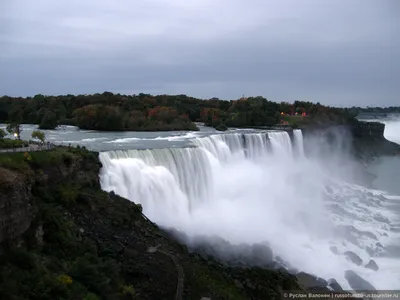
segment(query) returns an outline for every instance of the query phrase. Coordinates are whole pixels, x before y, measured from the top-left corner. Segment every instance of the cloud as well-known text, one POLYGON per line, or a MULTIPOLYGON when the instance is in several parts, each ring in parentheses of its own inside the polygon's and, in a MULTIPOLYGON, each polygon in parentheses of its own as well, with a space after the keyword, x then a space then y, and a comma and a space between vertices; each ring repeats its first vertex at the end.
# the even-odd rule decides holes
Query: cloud
POLYGON ((217 97, 224 99, 235 99, 243 95, 261 95, 276 101, 310 100, 328 104, 347 105, 383 105, 398 104, 400 65, 400 41, 398 29, 400 24, 400 6, 396 0, 375 1, 313 0, 254 0, 250 1, 238 0, 148 0, 144 1, 76 0, 4 0, 0 5, 0 92, 10 95, 81 93, 101 92, 105 90, 130 93, 184 93, 202 98, 217 97))

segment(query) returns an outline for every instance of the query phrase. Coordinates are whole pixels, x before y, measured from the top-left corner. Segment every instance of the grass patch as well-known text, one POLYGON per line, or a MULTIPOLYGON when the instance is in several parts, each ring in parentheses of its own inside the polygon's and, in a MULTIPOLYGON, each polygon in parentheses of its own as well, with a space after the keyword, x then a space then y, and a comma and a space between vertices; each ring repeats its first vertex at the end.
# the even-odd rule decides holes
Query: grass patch
POLYGON ((25 171, 29 170, 29 166, 24 155, 24 153, 1 153, 0 156, 0 166, 9 169, 14 170, 25 171))
POLYGON ((286 121, 291 127, 295 129, 300 127, 303 126, 310 124, 312 120, 311 120, 309 116, 304 116, 306 117, 299 115, 297 115, 292 116, 285 116, 281 117, 283 121, 286 121))

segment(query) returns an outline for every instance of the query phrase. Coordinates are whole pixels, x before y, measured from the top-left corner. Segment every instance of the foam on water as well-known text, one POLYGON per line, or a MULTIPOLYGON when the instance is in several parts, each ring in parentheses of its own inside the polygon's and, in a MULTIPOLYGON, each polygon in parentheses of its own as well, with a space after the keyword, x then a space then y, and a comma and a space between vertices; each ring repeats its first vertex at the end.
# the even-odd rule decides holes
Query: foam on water
POLYGON ((176 133, 169 136, 164 137, 160 136, 153 138, 144 138, 132 137, 116 139, 108 142, 106 143, 129 143, 135 141, 163 141, 161 140, 170 141, 182 141, 184 140, 193 138, 197 136, 195 132, 190 132, 183 135, 179 133, 177 135, 176 133))
POLYGON ((400 144, 400 119, 399 117, 384 121, 385 125, 385 130, 384 134, 385 138, 396 143, 400 144))
POLYGON ((343 181, 339 171, 331 172, 336 165, 335 161, 304 156, 302 131, 294 131, 293 142, 287 132, 271 131, 270 132, 217 134, 191 140, 194 147, 170 149, 115 151, 101 153, 100 158, 103 165, 100 176, 102 188, 107 191, 113 191, 120 195, 143 205, 144 214, 162 226, 178 228, 191 236, 204 235, 218 235, 234 244, 245 243, 269 242, 275 254, 280 256, 292 266, 328 279, 335 278, 345 289, 351 289, 344 277, 344 271, 351 269, 370 282, 378 289, 397 289, 400 272, 399 259, 375 258, 380 268, 378 272, 354 265, 343 256, 333 254, 329 247, 336 246, 339 252, 350 250, 358 254, 367 264, 370 250, 380 252, 375 243, 387 244, 394 243, 399 237, 390 227, 398 221, 398 215, 389 208, 390 199, 381 192, 343 181))

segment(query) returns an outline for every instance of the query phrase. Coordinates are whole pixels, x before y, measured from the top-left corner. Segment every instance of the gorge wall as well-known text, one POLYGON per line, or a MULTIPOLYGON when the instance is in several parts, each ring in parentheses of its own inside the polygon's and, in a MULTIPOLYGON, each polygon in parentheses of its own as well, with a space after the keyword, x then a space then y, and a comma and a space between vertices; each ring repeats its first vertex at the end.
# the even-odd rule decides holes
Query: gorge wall
POLYGON ((2 208, 3 229, 0 246, 0 295, 6 299, 104 299, 108 300, 147 299, 189 299, 197 300, 202 298, 243 300, 248 299, 280 299, 282 290, 296 290, 304 288, 294 276, 282 271, 250 268, 232 268, 221 264, 211 258, 204 258, 194 253, 189 253, 187 248, 142 215, 141 207, 113 193, 108 193, 101 190, 98 176, 101 166, 98 159, 98 154, 82 149, 59 147, 51 151, 31 153, 25 157, 23 153, 0 154, 0 201, 2 208))

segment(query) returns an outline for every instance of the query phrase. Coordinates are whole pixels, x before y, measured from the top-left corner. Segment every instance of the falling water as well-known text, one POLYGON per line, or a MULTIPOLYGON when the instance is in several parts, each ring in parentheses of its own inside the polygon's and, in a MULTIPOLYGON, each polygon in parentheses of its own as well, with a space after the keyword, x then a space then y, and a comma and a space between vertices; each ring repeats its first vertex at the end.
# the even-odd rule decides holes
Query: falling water
MULTIPOLYGON (((100 158, 103 165, 100 176, 102 188, 107 191, 111 191, 142 205, 145 214, 161 226, 178 228, 190 236, 218 235, 234 244, 268 241, 274 251, 292 266, 325 278, 335 278, 345 288, 350 288, 344 277, 344 270, 352 269, 380 289, 396 288, 398 269, 390 268, 396 263, 374 258, 382 267, 377 273, 362 266, 355 266, 342 255, 336 255, 330 250, 333 245, 341 252, 351 250, 367 262, 371 251, 377 251, 377 241, 384 244, 395 237, 389 225, 396 216, 386 208, 388 200, 381 192, 369 190, 343 181, 342 177, 334 175, 341 172, 332 160, 324 160, 321 155, 314 159, 303 155, 303 137, 300 130, 294 130, 293 135, 293 144, 288 132, 276 131, 242 134, 238 133, 218 134, 191 140, 194 147, 166 149, 114 151, 100 153, 100 158), (336 167, 338 172, 329 172, 336 167)), ((324 157, 332 157, 332 153, 326 152, 324 157)))

